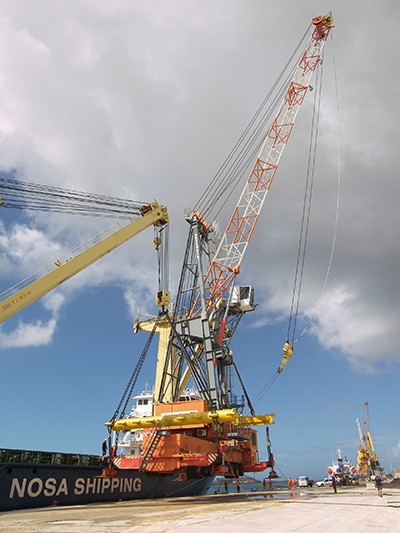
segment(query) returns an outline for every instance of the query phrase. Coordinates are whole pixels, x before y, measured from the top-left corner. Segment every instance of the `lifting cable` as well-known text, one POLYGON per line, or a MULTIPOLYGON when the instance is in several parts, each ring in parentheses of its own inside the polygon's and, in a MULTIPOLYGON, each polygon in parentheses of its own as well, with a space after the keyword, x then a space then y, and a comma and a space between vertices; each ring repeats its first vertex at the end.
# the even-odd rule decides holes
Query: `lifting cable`
POLYGON ((154 231, 155 235, 154 242, 156 246, 157 255, 158 271, 158 292, 165 291, 169 291, 169 224, 165 224, 163 227, 154 226, 154 231))
POLYGON ((307 169, 300 234, 294 282, 290 312, 289 317, 287 339, 284 348, 284 357, 280 367, 261 391, 256 399, 255 405, 260 401, 272 385, 293 353, 294 338, 296 328, 304 270, 306 251, 311 209, 311 203, 313 188, 315 169, 316 154, 322 87, 322 75, 319 75, 321 69, 317 69, 317 89, 315 92, 310 140, 307 169), (292 329, 292 341, 290 344, 290 337, 292 329))
POLYGON ((243 391, 247 401, 248 407, 252 416, 255 416, 255 411, 250 399, 250 398, 245 387, 242 379, 237 368, 236 364, 233 361, 233 365, 237 375, 243 391))
POLYGON ((48 211, 60 213, 120 219, 129 215, 141 216, 140 207, 147 203, 90 193, 21 181, 10 177, 13 173, 0 173, 0 207, 19 209, 27 209, 37 211, 48 211))
POLYGON ((286 72, 292 63, 309 32, 310 26, 309 26, 272 87, 260 106, 254 116, 201 197, 197 203, 194 209, 200 211, 204 217, 210 217, 210 213, 214 209, 221 198, 231 187, 231 191, 218 212, 219 213, 242 178, 244 173, 250 164, 255 158, 265 139, 266 134, 265 129, 274 111, 280 103, 286 90, 288 83, 292 77, 297 64, 293 65, 290 72, 286 74, 286 72), (269 103, 268 107, 265 106, 269 103))
POLYGON ((294 282, 292 296, 291 306, 289 316, 287 338, 286 342, 293 347, 295 336, 303 280, 310 219, 313 189, 314 183, 317 146, 319 125, 322 88, 322 68, 317 70, 317 77, 316 84, 317 88, 315 93, 310 140, 307 169, 300 234, 294 282), (290 334, 292 338, 290 343, 290 334))
MULTIPOLYGON (((339 101, 336 62, 334 48, 333 49, 333 55, 334 75, 336 99, 336 107, 338 128, 337 163, 338 167, 337 178, 337 191, 336 210, 333 236, 330 256, 326 274, 322 289, 314 311, 299 337, 295 341, 294 338, 295 328, 294 328, 292 346, 297 343, 304 334, 312 322, 316 314, 325 291, 329 276, 333 259, 336 241, 338 222, 340 202, 341 174, 341 147, 340 122, 339 101)), ((299 303, 297 303, 296 320, 297 320, 298 307, 299 303)), ((333 46, 333 36, 331 32, 332 48, 333 46)), ((289 329, 288 331, 288 339, 289 337, 289 329)))
POLYGON ((122 418, 126 415, 125 414, 129 400, 130 400, 139 375, 144 363, 152 341, 156 332, 156 329, 161 315, 160 314, 156 317, 153 328, 148 338, 141 354, 120 401, 116 410, 113 416, 110 421, 111 423, 115 421, 117 417, 122 418), (121 407, 124 402, 122 411, 120 412, 121 407))
POLYGON ((297 343, 300 339, 303 336, 313 320, 316 314, 325 291, 329 276, 333 259, 336 241, 339 215, 340 201, 341 175, 341 147, 340 124, 340 120, 338 88, 337 75, 336 62, 333 44, 333 35, 331 31, 331 37, 333 53, 334 77, 335 83, 336 103, 336 107, 338 127, 337 162, 338 167, 337 180, 337 194, 336 209, 334 229, 331 251, 324 283, 314 311, 302 332, 294 343, 297 343))
MULTIPOLYGON (((334 76, 336 99, 336 106, 338 130, 337 157, 337 191, 336 210, 333 236, 330 256, 326 274, 322 289, 314 311, 305 327, 300 335, 295 340, 295 327, 297 320, 301 287, 301 281, 299 284, 298 296, 292 338, 292 344, 289 344, 289 337, 293 311, 294 307, 294 299, 298 269, 300 263, 301 247, 299 243, 299 249, 296 270, 296 275, 293 292, 287 339, 284 348, 284 357, 280 367, 260 392, 256 399, 254 406, 258 403, 272 385, 278 376, 282 371, 283 367, 291 356, 293 351, 293 345, 296 344, 305 333, 313 320, 316 314, 325 291, 331 268, 335 248, 337 233, 340 202, 341 176, 341 150, 340 117, 337 74, 335 54, 333 49, 333 56, 334 76)), ((315 170, 316 142, 317 135, 315 133, 315 142, 310 140, 310 144, 309 163, 310 163, 312 153, 312 176, 315 170)), ((301 271, 300 278, 302 279, 304 267, 305 251, 305 246, 304 246, 303 251, 301 271)), ((308 208, 306 228, 306 234, 308 233, 309 215, 309 206, 308 208)), ((301 235, 303 231, 303 225, 306 210, 304 204, 303 211, 303 217, 301 235)), ((316 95, 316 100, 318 96, 318 108, 320 105, 320 94, 318 95, 319 89, 316 95)), ((333 36, 331 32, 332 47, 333 45, 333 36)), ((307 239, 305 236, 304 243, 305 244, 307 239)), ((318 110, 318 120, 319 118, 319 108, 318 110)), ((314 138, 312 133, 311 139, 314 138)), ((321 80, 320 85, 323 85, 321 80)))

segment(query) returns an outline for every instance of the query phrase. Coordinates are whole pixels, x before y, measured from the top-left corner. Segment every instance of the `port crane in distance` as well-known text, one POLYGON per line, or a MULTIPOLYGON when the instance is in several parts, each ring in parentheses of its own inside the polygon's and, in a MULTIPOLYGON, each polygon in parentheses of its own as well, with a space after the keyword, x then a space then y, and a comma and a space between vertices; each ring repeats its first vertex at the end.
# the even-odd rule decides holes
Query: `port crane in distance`
MULTIPOLYGON (((23 280, 0 295, 0 324, 89 266, 125 242, 152 225, 159 227, 168 223, 169 219, 167 208, 154 201, 142 205, 139 209, 140 216, 130 215, 63 256, 34 274, 23 280)), ((168 302, 168 295, 166 290, 162 300, 165 306, 168 302)))
POLYGON ((360 420, 357 417, 356 422, 358 429, 360 444, 358 451, 357 464, 357 469, 359 472, 360 477, 365 478, 375 474, 376 470, 381 472, 384 470, 380 465, 379 458, 375 451, 370 432, 368 428, 368 422, 369 418, 368 411, 368 402, 365 403, 366 412, 365 414, 364 433, 362 432, 360 420))

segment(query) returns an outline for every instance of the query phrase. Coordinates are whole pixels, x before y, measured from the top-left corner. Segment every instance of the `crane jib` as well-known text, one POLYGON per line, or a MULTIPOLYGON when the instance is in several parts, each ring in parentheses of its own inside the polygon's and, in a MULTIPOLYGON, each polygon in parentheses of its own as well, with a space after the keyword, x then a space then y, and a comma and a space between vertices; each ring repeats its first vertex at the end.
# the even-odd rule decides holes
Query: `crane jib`
POLYGON ((281 105, 268 133, 226 229, 206 277, 205 284, 208 291, 207 305, 210 310, 217 298, 227 290, 233 278, 232 271, 239 268, 257 222, 267 194, 270 188, 280 161, 284 149, 288 141, 294 125, 297 114, 308 90, 312 76, 318 65, 324 45, 333 26, 333 17, 329 16, 314 18, 315 28, 299 62, 296 70, 283 98, 281 105))

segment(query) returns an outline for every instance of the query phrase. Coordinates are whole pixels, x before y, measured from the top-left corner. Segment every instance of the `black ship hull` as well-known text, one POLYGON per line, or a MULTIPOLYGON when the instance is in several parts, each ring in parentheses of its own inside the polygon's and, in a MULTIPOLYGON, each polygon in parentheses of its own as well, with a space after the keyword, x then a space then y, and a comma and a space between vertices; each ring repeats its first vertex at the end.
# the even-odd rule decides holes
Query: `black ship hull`
POLYGON ((70 465, 40 464, 0 462, 0 511, 4 511, 52 506, 78 505, 101 502, 107 502, 168 497, 196 496, 206 494, 212 483, 214 476, 183 480, 176 474, 172 475, 154 474, 128 469, 117 470, 117 477, 102 477, 102 466, 70 465))

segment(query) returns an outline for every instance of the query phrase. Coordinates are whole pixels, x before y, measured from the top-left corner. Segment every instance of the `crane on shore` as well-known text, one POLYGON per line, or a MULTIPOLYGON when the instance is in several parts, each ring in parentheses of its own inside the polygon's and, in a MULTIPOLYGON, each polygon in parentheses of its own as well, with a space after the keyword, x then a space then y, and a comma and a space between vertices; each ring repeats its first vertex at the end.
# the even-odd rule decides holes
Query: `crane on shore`
POLYGON ((368 401, 365 405, 366 410, 365 414, 364 433, 362 430, 360 421, 357 417, 356 422, 358 429, 360 444, 358 451, 357 465, 357 469, 361 478, 369 478, 377 472, 382 472, 383 470, 380 465, 379 458, 376 453, 374 447, 368 425, 369 418, 368 409, 368 401))
MULTIPOLYGON (((268 463, 257 463, 257 439, 255 431, 246 429, 259 423, 267 426, 267 438, 269 444, 268 425, 273 423, 274 414, 257 417, 234 360, 231 341, 242 317, 255 309, 255 292, 252 286, 236 284, 243 259, 290 136, 299 110, 309 89, 312 76, 320 64, 323 48, 333 26, 333 16, 329 14, 314 19, 312 34, 284 90, 280 106, 264 138, 245 185, 224 232, 220 239, 214 222, 210 224, 206 219, 226 187, 226 183, 212 183, 195 208, 185 215, 189 228, 177 295, 173 310, 155 318, 135 321, 134 330, 160 333, 153 415, 150 420, 118 417, 118 413, 105 425, 115 432, 153 426, 153 434, 144 437, 145 468, 150 471, 179 471, 183 464, 199 469, 190 472, 194 477, 208 473, 224 475, 260 471, 270 466, 273 473, 274 461, 269 449, 268 463), (180 399, 191 377, 199 394, 199 403, 190 407, 197 415, 191 418, 180 399), (245 393, 242 398, 234 394, 232 384, 235 372, 245 393), (203 450, 210 462, 204 457, 188 459, 188 449, 203 450), (245 398, 251 414, 248 418, 243 416, 245 398), (183 429, 186 436, 181 442, 183 429)), ((131 382, 137 379, 132 375, 131 382)))

